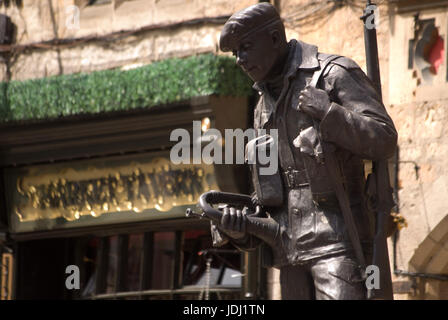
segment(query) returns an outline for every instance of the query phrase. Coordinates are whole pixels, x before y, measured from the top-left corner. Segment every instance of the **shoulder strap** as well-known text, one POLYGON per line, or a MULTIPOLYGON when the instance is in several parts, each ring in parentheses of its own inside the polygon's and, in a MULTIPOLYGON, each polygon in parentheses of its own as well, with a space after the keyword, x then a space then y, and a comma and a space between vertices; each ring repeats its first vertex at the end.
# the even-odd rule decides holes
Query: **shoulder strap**
MULTIPOLYGON (((324 163, 331 183, 338 199, 339 205, 346 225, 346 229, 356 257, 365 277, 366 263, 354 217, 351 209, 349 200, 346 191, 342 182, 342 172, 337 159, 333 151, 334 151, 333 145, 324 141, 321 141, 324 163)), ((323 62, 320 69, 315 72, 309 85, 315 88, 317 85, 320 78, 330 63, 341 56, 329 55, 323 62)), ((319 124, 313 119, 315 129, 319 131, 319 124)))
POLYGON ((328 66, 331 62, 341 57, 342 56, 334 55, 329 55, 322 63, 320 69, 314 72, 313 76, 309 85, 315 88, 317 87, 318 82, 328 66))

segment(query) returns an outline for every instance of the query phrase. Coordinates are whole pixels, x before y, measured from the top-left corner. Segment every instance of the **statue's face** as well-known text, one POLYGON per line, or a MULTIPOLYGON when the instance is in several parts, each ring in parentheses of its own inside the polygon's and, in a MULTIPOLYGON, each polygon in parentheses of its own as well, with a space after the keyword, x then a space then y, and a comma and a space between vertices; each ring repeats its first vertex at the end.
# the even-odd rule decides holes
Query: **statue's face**
POLYGON ((255 34, 245 37, 238 43, 238 47, 233 49, 233 55, 237 58, 237 63, 250 78, 255 82, 267 80, 272 69, 276 63, 279 55, 279 49, 275 37, 274 39, 268 31, 260 31, 255 34))

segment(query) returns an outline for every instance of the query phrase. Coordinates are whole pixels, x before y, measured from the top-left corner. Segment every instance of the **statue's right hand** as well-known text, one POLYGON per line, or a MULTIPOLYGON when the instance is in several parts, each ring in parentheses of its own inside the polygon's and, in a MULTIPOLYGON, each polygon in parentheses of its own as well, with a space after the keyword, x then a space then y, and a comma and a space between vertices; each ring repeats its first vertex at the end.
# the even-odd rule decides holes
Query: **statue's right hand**
POLYGON ((246 235, 246 225, 248 209, 245 207, 243 210, 237 209, 234 207, 227 206, 223 208, 223 213, 219 227, 222 231, 230 237, 234 239, 243 239, 246 235))

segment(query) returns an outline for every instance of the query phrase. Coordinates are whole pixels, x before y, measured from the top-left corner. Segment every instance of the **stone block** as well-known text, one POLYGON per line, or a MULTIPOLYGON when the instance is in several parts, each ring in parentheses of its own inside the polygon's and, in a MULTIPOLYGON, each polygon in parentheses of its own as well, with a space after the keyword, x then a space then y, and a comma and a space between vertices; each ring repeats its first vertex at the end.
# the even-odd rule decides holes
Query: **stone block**
POLYGON ((448 251, 443 245, 439 245, 439 249, 432 257, 428 263, 427 268, 426 266, 425 272, 435 274, 448 274, 448 251))
POLYGON ((435 242, 430 238, 426 238, 418 247, 410 260, 409 264, 411 264, 413 268, 419 272, 423 272, 425 269, 427 264, 431 259, 434 254, 440 249, 440 245, 435 242))
POLYGON ((444 245, 448 244, 446 242, 448 239, 448 214, 445 215, 445 216, 436 226, 431 232, 429 236, 433 241, 439 243, 443 243, 444 245))
MULTIPOLYGON (((428 221, 431 231, 445 218, 448 213, 448 199, 446 196, 448 193, 447 177, 442 175, 437 178, 433 183, 428 186, 425 185, 425 189, 424 193, 426 208, 428 216, 428 221)), ((425 179, 424 175, 421 179, 425 179)), ((444 229, 446 226, 444 221, 444 223, 444 229)), ((446 232, 448 229, 445 229, 446 232)))

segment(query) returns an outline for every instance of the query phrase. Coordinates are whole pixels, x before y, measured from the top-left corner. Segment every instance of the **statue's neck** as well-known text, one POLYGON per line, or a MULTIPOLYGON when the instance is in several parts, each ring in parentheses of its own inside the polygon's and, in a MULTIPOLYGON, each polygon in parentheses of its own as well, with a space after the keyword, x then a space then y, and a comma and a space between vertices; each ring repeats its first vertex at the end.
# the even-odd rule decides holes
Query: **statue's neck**
POLYGON ((273 67, 268 77, 268 81, 272 79, 274 79, 280 76, 286 70, 284 70, 286 66, 288 59, 289 49, 290 49, 288 44, 286 44, 279 54, 278 57, 276 64, 273 67))

